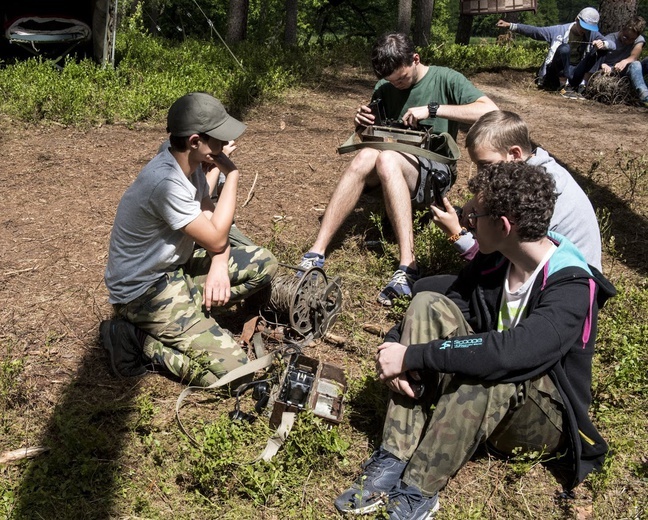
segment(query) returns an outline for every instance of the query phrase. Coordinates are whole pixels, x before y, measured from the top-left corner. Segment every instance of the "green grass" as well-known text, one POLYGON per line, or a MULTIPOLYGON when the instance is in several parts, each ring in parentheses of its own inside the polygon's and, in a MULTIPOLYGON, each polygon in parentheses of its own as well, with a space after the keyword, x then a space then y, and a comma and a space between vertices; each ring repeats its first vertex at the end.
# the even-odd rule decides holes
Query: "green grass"
MULTIPOLYGON (((89 358, 51 411, 53 417, 44 432, 30 432, 30 406, 26 398, 26 359, 15 343, 0 335, 0 428, 3 450, 38 438, 52 450, 47 457, 0 468, 0 518, 45 518, 68 519, 105 517, 158 519, 336 518, 330 500, 355 478, 360 463, 379 439, 386 400, 385 388, 374 379, 373 352, 380 339, 364 331, 363 324, 376 318, 369 304, 394 267, 395 247, 382 215, 374 214, 368 220, 381 245, 381 252, 365 247, 365 230, 353 230, 327 262, 327 274, 344 276, 344 308, 334 332, 349 339, 339 356, 351 375, 343 425, 330 429, 309 414, 303 414, 275 459, 267 463, 252 463, 272 432, 264 419, 250 425, 230 422, 227 414, 233 406, 231 398, 205 399, 183 410, 183 417, 200 444, 196 447, 179 431, 172 412, 173 400, 153 382, 103 387, 90 369, 98 360, 89 358)), ((192 41, 174 45, 131 30, 120 33, 117 68, 102 69, 91 62, 67 62, 62 72, 34 59, 0 69, 0 113, 31 122, 56 122, 73 125, 160 120, 173 99, 189 90, 206 90, 225 100, 233 111, 243 112, 252 104, 270 101, 285 89, 313 79, 328 64, 355 56, 355 50, 332 47, 316 50, 240 47, 234 50, 243 58, 244 71, 218 46, 192 41)), ((647 347, 648 285, 615 268, 610 275, 620 294, 601 311, 597 352, 594 365, 592 414, 612 449, 603 472, 590 476, 583 487, 591 496, 596 518, 645 518, 648 513, 648 431, 648 351, 647 347)), ((442 494, 441 519, 548 517, 576 517, 577 505, 556 505, 549 493, 556 485, 533 460, 519 459, 508 464, 479 456, 442 494)), ((532 47, 448 46, 427 49, 426 59, 468 71, 478 67, 535 66, 540 52, 532 47)), ((459 268, 458 259, 436 227, 417 214, 415 228, 416 252, 427 275, 459 268)), ((269 246, 281 258, 297 260, 308 244, 295 243, 287 223, 277 223, 269 246)), ((647 187, 641 158, 625 165, 629 188, 618 195, 637 206, 647 187)), ((395 324, 407 306, 400 303, 385 318, 395 324)), ((604 227, 606 244, 615 243, 608 224, 604 227)), ((607 210, 599 218, 614 222, 614 212, 607 210)), ((50 336, 43 347, 46 351, 58 338, 50 336)), ((605 251, 615 259, 613 246, 605 251)))

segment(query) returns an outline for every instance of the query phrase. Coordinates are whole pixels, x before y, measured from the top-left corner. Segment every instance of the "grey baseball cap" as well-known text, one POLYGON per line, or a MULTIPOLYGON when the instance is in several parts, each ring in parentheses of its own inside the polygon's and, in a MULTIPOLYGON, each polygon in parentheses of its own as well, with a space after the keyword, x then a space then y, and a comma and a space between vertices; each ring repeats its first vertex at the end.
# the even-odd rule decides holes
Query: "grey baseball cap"
POLYGON ((591 7, 587 7, 582 9, 577 16, 578 21, 582 28, 589 31, 598 31, 598 25, 600 17, 599 12, 595 9, 591 7))
POLYGON ((229 141, 237 138, 246 130, 246 125, 229 115, 220 101, 208 94, 200 92, 195 92, 184 95, 174 102, 169 110, 167 118, 167 132, 174 136, 185 137, 199 133, 204 133, 222 141, 229 141))

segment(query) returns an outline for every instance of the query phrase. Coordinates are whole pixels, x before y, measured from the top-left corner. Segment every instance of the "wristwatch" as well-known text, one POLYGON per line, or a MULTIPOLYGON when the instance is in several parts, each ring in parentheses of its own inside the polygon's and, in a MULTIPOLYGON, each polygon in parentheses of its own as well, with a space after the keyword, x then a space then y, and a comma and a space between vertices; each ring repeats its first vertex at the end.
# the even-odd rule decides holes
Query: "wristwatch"
POLYGON ((436 118, 436 115, 439 107, 439 103, 435 102, 430 102, 428 105, 429 117, 427 118, 431 119, 436 118))

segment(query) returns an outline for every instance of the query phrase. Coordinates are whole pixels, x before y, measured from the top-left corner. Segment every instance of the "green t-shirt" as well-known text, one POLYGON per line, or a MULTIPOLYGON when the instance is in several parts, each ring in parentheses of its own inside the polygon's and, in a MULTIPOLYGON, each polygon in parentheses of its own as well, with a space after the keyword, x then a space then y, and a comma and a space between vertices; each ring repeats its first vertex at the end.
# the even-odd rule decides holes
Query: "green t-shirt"
MULTIPOLYGON (((485 95, 460 73, 446 67, 430 66, 424 77, 409 89, 399 90, 384 79, 379 81, 375 86, 372 99, 381 99, 388 119, 401 120, 406 111, 412 106, 426 106, 433 101, 443 105, 465 105, 473 102, 485 95)), ((433 127, 434 132, 447 132, 456 139, 459 123, 442 118, 421 120, 420 124, 427 127, 433 127)))

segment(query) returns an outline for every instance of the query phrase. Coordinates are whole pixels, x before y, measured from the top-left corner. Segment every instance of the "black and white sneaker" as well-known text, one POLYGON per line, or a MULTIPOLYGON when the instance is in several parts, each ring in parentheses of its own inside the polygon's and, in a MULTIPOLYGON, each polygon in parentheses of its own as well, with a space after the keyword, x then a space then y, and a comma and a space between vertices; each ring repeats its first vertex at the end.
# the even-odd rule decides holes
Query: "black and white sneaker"
POLYGON ((407 463, 399 459, 384 449, 380 448, 374 452, 370 458, 363 465, 364 471, 349 489, 343 492, 334 502, 335 506, 341 513, 360 514, 368 514, 374 512, 386 502, 388 495, 399 482, 407 463))

